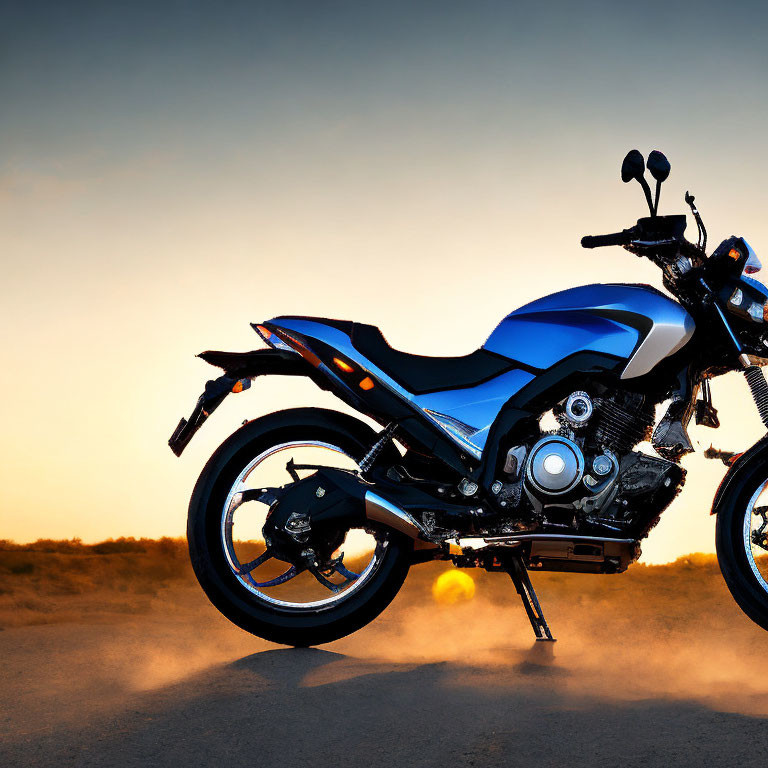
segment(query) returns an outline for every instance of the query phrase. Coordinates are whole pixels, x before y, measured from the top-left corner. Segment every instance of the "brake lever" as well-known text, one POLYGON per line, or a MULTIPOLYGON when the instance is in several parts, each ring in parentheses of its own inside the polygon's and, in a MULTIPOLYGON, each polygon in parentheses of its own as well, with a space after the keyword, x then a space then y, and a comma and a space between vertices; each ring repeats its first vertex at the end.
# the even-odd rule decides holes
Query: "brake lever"
POLYGON ((676 238, 662 240, 634 240, 624 246, 628 251, 639 257, 646 257, 654 261, 660 260, 664 261, 664 257, 661 252, 665 247, 672 246, 678 247, 679 242, 676 238))
POLYGON ((639 240, 633 241, 629 244, 634 246, 651 248, 654 247, 659 247, 667 245, 676 244, 679 242, 677 239, 671 238, 673 239, 657 240, 639 240))

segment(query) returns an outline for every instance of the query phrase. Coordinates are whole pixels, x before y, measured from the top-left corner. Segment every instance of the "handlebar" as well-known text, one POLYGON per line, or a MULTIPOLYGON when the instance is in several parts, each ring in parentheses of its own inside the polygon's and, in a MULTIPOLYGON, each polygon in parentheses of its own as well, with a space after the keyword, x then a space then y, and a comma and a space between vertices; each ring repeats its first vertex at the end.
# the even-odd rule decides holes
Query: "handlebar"
POLYGON ((585 248, 593 248, 618 245, 622 246, 631 243, 637 236, 636 228, 632 228, 621 231, 622 232, 603 235, 591 236, 586 236, 581 239, 581 245, 585 248))
POLYGON ((585 248, 593 248, 617 245, 626 246, 640 240, 646 247, 653 243, 663 244, 674 243, 685 243, 684 234, 686 227, 686 217, 682 215, 668 215, 647 217, 639 219, 636 225, 617 233, 583 237, 580 244, 585 248))

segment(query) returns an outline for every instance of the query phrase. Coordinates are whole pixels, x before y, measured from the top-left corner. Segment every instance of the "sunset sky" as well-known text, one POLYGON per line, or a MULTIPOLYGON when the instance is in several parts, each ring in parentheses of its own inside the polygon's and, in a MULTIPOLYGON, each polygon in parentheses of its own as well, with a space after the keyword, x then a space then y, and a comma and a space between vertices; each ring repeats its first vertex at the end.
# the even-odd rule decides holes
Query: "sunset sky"
MULTIPOLYGON (((623 229, 644 213, 640 189, 619 181, 620 162, 627 149, 663 150, 673 165, 660 205, 663 212, 684 212, 683 193, 693 191, 714 243, 731 234, 744 235, 768 263, 766 199, 768 100, 768 6, 761 3, 461 2, 16 2, 5 0, 0 17, 0 310, 5 328, 3 348, 0 539, 183 535, 189 493, 208 456, 242 421, 280 408, 308 404, 345 408, 306 380, 266 379, 223 405, 178 460, 167 447, 168 436, 215 371, 193 356, 206 348, 244 350, 260 346, 248 323, 290 313, 353 319, 379 325, 393 346, 427 355, 465 354, 479 347, 502 316, 526 301, 579 283, 646 282, 661 286, 657 269, 617 248, 583 252, 580 236, 623 229)), ((646 562, 663 562, 686 552, 714 550, 709 505, 724 468, 697 455, 685 459, 688 486, 644 545, 646 562)), ((690 429, 701 445, 743 450, 763 433, 743 378, 734 373, 712 385, 722 430, 690 429)))

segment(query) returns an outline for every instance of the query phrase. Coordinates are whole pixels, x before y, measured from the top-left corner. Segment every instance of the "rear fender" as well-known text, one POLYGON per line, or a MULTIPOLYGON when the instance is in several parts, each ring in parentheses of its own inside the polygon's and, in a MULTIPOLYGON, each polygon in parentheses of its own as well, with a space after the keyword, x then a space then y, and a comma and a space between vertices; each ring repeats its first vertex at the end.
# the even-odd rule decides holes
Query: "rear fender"
POLYGON ((205 421, 231 392, 237 393, 249 388, 252 380, 259 376, 268 375, 307 376, 323 389, 329 388, 325 378, 301 356, 293 352, 272 349, 241 352, 206 351, 197 356, 210 364, 223 369, 225 373, 216 379, 207 381, 189 419, 182 418, 169 440, 169 445, 176 456, 180 456, 183 451, 192 438, 205 421))
POLYGON ((204 351, 197 356, 208 363, 224 370, 226 375, 233 379, 247 378, 251 379, 261 375, 310 375, 311 367, 302 357, 295 353, 274 349, 263 349, 247 352, 204 351))

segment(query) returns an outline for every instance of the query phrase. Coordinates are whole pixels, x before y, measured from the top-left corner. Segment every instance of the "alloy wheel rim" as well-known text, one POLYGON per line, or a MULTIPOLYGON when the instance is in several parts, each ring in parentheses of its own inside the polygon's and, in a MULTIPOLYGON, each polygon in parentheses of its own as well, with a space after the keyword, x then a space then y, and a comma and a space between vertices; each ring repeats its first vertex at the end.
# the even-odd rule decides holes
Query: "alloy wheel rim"
POLYGON ((370 558, 365 567, 347 587, 322 599, 297 602, 277 598, 264 592, 252 578, 249 573, 243 575, 242 570, 244 564, 240 562, 235 547, 235 540, 233 535, 235 511, 242 506, 242 502, 238 503, 237 496, 246 489, 245 484, 256 469, 269 458, 283 451, 305 448, 314 448, 325 449, 344 456, 357 464, 356 460, 340 447, 327 442, 311 440, 282 442, 265 450, 249 461, 238 475, 228 492, 221 512, 220 532, 221 542, 226 561, 233 575, 245 589, 260 600, 277 607, 299 611, 314 611, 327 609, 347 600, 351 595, 356 593, 373 577, 380 567, 390 539, 386 534, 377 535, 374 539, 376 543, 370 558))

